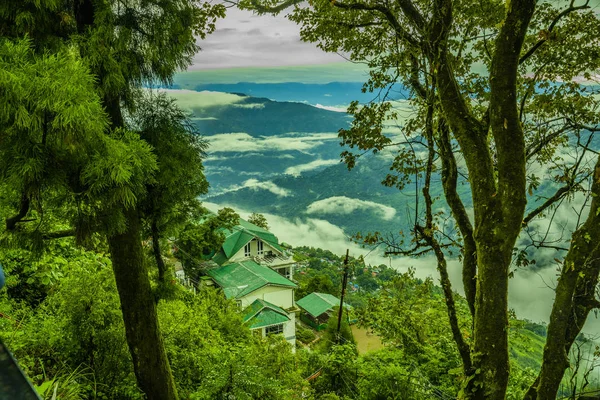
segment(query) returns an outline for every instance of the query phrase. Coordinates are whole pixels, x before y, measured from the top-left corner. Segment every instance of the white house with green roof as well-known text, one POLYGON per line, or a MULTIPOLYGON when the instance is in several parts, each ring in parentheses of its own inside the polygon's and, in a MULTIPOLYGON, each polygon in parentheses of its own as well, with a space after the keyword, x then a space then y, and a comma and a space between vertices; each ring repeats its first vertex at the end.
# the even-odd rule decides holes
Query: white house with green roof
POLYGON ((217 286, 221 288, 227 299, 235 299, 244 313, 244 320, 252 330, 260 330, 262 335, 282 333, 288 342, 295 346, 295 316, 296 306, 294 300, 294 290, 298 287, 295 283, 266 266, 261 265, 250 259, 246 259, 241 261, 227 264, 207 271, 207 274, 217 286))
POLYGON ((244 311, 243 320, 249 329, 263 337, 273 334, 283 334, 286 340, 295 347, 295 314, 287 312, 281 308, 265 300, 257 299, 248 307, 244 311))
POLYGON ((211 259, 219 265, 224 265, 238 262, 246 260, 252 260, 259 264, 267 266, 276 271, 281 275, 289 279, 293 279, 293 271, 295 262, 291 256, 282 248, 276 236, 270 232, 247 221, 240 219, 238 224, 230 229, 221 229, 226 237, 224 242, 221 247, 211 259))

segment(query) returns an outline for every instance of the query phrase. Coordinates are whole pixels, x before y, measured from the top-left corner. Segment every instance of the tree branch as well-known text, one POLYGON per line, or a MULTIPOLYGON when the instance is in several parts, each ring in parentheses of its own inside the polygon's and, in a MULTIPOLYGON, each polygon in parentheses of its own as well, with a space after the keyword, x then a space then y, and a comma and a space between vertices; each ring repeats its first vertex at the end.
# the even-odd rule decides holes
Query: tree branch
POLYGON ((538 48, 539 48, 545 43, 555 27, 560 20, 571 13, 578 10, 590 8, 588 4, 589 4, 589 0, 586 0, 585 4, 581 6, 574 6, 574 0, 571 0, 569 7, 561 12, 557 16, 551 23, 548 28, 545 32, 544 37, 541 39, 519 59, 519 64, 521 64, 534 54, 538 48))
POLYGON ((382 5, 373 5, 373 6, 362 3, 353 3, 349 4, 340 2, 336 0, 333 0, 331 4, 336 7, 341 9, 350 10, 375 11, 381 13, 390 24, 398 37, 406 41, 414 47, 420 47, 420 42, 404 29, 394 14, 389 8, 382 5))
POLYGON ((463 282, 465 294, 471 315, 474 316, 475 312, 476 280, 477 266, 476 245, 473 235, 473 228, 463 202, 457 192, 458 170, 455 157, 451 146, 448 128, 443 119, 440 119, 438 140, 442 165, 442 185, 446 200, 450 208, 458 227, 464 242, 463 251, 463 282))
POLYGON ((549 198, 541 205, 529 213, 523 220, 523 225, 526 225, 534 218, 551 206, 557 201, 564 197, 565 195, 569 193, 573 186, 573 183, 570 183, 562 187, 557 190, 554 195, 549 198))
POLYGON ((17 223, 22 222, 23 218, 27 215, 30 207, 30 200, 28 196, 24 193, 22 193, 19 212, 15 215, 11 217, 6 218, 5 222, 7 231, 14 231, 17 223))
POLYGON ((58 239, 60 238, 71 237, 75 236, 77 230, 73 229, 66 229, 68 230, 63 230, 51 232, 47 232, 42 234, 42 239, 47 240, 58 239))

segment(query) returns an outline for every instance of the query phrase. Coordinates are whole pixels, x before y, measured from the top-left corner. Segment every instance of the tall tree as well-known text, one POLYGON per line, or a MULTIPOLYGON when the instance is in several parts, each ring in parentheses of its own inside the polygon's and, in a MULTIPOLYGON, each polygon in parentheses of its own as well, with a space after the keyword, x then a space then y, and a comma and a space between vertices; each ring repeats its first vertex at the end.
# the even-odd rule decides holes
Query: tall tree
POLYGON ((141 137, 152 146, 156 154, 159 167, 154 182, 147 184, 147 195, 140 206, 147 231, 152 239, 153 252, 158 269, 159 281, 164 282, 167 274, 166 267, 162 257, 160 242, 167 235, 172 236, 190 220, 197 220, 203 212, 198 197, 208 192, 208 183, 204 175, 202 160, 207 145, 185 112, 178 108, 174 99, 170 98, 164 93, 154 93, 148 91, 142 93, 136 102, 135 107, 129 118, 128 125, 134 130, 140 133, 141 137))
MULTIPOLYGON (((67 43, 73 43, 96 79, 95 90, 109 119, 108 130, 101 138, 110 145, 109 157, 93 154, 91 163, 80 169, 70 170, 69 188, 72 193, 84 193, 85 206, 79 208, 77 232, 98 230, 106 234, 119 293, 128 342, 138 383, 149 399, 176 399, 177 395, 159 329, 155 304, 141 247, 141 223, 138 202, 142 197, 155 169, 155 160, 148 145, 136 135, 126 130, 122 107, 131 105, 135 90, 143 84, 158 81, 169 84, 175 71, 187 67, 198 48, 193 35, 202 37, 213 30, 215 19, 224 15, 223 6, 189 0, 132 0, 124 1, 102 0, 78 0, 63 2, 47 0, 40 2, 27 2, 3 3, 0 10, 4 36, 15 37, 30 34, 38 51, 53 51, 67 43)), ((6 220, 7 230, 11 231, 32 212, 31 182, 22 185, 23 189, 18 213, 6 220)), ((24 146, 26 152, 36 151, 35 141, 24 146)), ((33 97, 31 101, 36 102, 40 98, 33 97)), ((50 82, 45 87, 54 88, 50 82)))
MULTIPOLYGON (((599 32, 598 17, 584 0, 560 6, 528 0, 470 2, 446 0, 353 1, 278 1, 244 0, 239 5, 264 13, 276 13, 293 6, 289 18, 302 25, 301 36, 328 51, 345 52, 352 61, 366 63, 370 68, 370 78, 362 90, 378 92, 377 101, 363 105, 353 102, 348 110, 355 118, 350 129, 339 131, 344 144, 358 148, 359 154, 348 151, 341 154, 352 168, 363 152, 394 148, 395 158, 385 184, 402 189, 409 181, 416 181, 424 193, 415 200, 425 202, 416 215, 410 247, 399 247, 392 241, 390 251, 405 254, 432 252, 436 256, 454 338, 464 366, 465 384, 462 394, 465 398, 504 399, 509 376, 508 331, 508 283, 515 244, 523 228, 537 216, 543 215, 576 191, 583 190, 592 179, 589 146, 593 144, 591 132, 598 131, 597 100, 585 94, 596 90, 584 82, 597 72, 600 62, 594 38, 599 32), (473 318, 473 340, 469 344, 459 330, 444 248, 461 246, 464 290, 473 318), (434 198, 430 194, 432 175, 440 172, 446 201, 455 223, 458 241, 444 233, 433 211, 434 198), (401 128, 402 139, 394 141, 384 132, 397 120, 395 83, 409 88, 414 114, 401 128), (458 196, 457 184, 469 180, 470 198, 458 196), (527 172, 528 166, 549 166, 549 174, 527 172), (473 205, 474 219, 466 211, 466 202, 473 205), (418 146, 427 150, 423 158, 414 149, 418 146), (455 152, 464 160, 465 168, 460 167, 455 152), (569 146, 572 158, 563 157, 569 146), (527 209, 527 193, 532 202, 527 209), (543 199, 536 202, 535 193, 543 199)), ((597 306, 593 291, 598 279, 594 244, 600 240, 595 229, 597 204, 593 201, 587 222, 576 231, 560 277, 540 378, 531 387, 529 398, 553 399, 567 364, 566 355, 589 310, 597 306)), ((367 236, 370 241, 386 241, 380 235, 367 236)))

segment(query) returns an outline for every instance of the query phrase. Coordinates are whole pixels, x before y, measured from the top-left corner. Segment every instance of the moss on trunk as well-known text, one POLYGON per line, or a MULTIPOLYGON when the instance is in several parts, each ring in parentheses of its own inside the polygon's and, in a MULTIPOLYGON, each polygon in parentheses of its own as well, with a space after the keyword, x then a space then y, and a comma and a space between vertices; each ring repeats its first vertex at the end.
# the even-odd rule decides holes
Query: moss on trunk
POLYGON ((108 237, 112 262, 121 304, 121 308, 125 325, 127 342, 133 359, 134 369, 138 384, 149 400, 168 400, 177 399, 177 393, 159 327, 156 306, 142 252, 140 220, 136 210, 129 209, 124 212, 127 223, 127 228, 124 232, 108 237))

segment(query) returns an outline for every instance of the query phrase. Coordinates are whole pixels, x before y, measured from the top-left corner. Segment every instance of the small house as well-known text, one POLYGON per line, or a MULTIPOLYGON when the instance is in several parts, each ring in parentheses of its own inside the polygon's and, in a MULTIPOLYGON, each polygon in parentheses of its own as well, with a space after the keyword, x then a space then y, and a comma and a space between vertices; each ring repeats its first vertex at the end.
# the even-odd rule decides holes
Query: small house
MULTIPOLYGON (((340 299, 330 294, 324 293, 318 293, 314 292, 304 297, 296 302, 297 306, 305 313, 301 313, 301 320, 317 330, 321 330, 325 328, 326 324, 333 312, 334 307, 339 307, 340 303, 340 299)), ((344 308, 348 309, 352 307, 345 303, 344 304, 344 308)))
POLYGON ((281 308, 271 303, 257 298, 244 312, 243 319, 244 323, 248 326, 250 330, 258 334, 263 337, 274 334, 283 334, 284 338, 295 347, 295 314, 287 312, 281 308))

